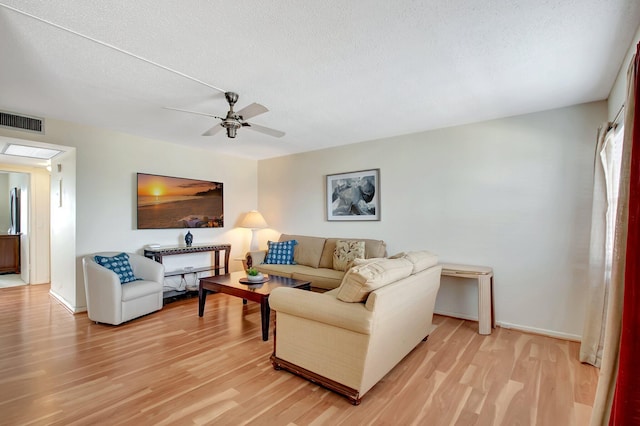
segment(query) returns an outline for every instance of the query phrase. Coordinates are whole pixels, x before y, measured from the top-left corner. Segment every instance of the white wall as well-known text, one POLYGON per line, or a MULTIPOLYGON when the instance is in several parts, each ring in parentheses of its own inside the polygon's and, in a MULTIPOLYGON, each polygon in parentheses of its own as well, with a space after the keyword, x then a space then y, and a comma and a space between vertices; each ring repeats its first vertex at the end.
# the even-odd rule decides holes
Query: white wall
POLYGON ((0 172, 0 233, 6 232, 10 227, 11 223, 10 216, 10 190, 8 182, 9 174, 0 172))
POLYGON ((29 248, 30 274, 28 282, 31 284, 43 284, 51 282, 50 269, 50 251, 51 247, 50 234, 50 205, 49 201, 50 191, 50 177, 49 172, 45 169, 38 169, 30 173, 30 182, 31 194, 29 200, 30 204, 29 211, 30 219, 29 217, 30 231, 29 236, 30 246, 29 248))
POLYGON ((55 157, 52 162, 50 187, 51 237, 51 281, 50 292, 70 309, 75 312, 86 308, 85 295, 81 265, 76 261, 77 239, 78 233, 76 229, 77 223, 76 150, 72 149, 55 157))
POLYGON ((30 283, 30 245, 29 243, 31 238, 30 207, 32 200, 31 186, 29 174, 21 173, 9 173, 8 178, 8 188, 19 188, 20 194, 19 210, 20 238, 20 252, 21 278, 25 283, 30 283))
MULTIPOLYGON (((441 261, 492 266, 495 272, 495 299, 497 320, 504 325, 575 339, 582 333, 586 289, 585 276, 589 235, 593 154, 598 125, 607 118, 607 102, 597 102, 578 106, 374 141, 261 161, 258 166, 259 209, 272 229, 259 233, 263 247, 267 238, 276 238, 279 232, 324 236, 381 238, 387 242, 389 254, 401 251, 427 249, 439 254, 441 261), (326 222, 325 217, 325 175, 360 170, 380 168, 382 221, 378 222, 326 222)), ((477 319, 477 289, 471 282, 444 280, 436 306, 439 311, 477 319)))
MULTIPOLYGON (((262 243, 282 232, 332 236, 381 238, 388 242, 389 253, 418 249, 431 249, 445 261, 493 266, 496 274, 495 292, 497 320, 503 324, 573 338, 581 334, 585 299, 583 286, 589 234, 593 148, 597 126, 606 119, 607 106, 604 101, 557 110, 397 137, 258 162, 225 156, 150 139, 48 119, 45 137, 0 129, 0 135, 76 147, 76 216, 74 276, 52 277, 52 284, 72 310, 82 310, 85 305, 80 258, 86 254, 106 250, 139 251, 146 243, 173 244, 182 243, 182 230, 135 230, 135 173, 142 172, 219 181, 225 184, 225 229, 193 229, 194 242, 227 242, 233 245, 232 258, 241 256, 248 247, 251 231, 234 228, 238 217, 257 206, 272 228, 258 232, 262 243), (326 222, 325 217, 325 175, 371 168, 381 168, 382 221, 378 222, 326 222)), ((470 283, 444 280, 437 306, 440 311, 470 317, 477 316, 475 287, 470 283)), ((240 263, 232 261, 232 269, 240 269, 240 263)), ((192 258, 182 260, 191 265, 192 258)))
MULTIPOLYGON (((52 289, 72 311, 82 310, 86 305, 81 265, 82 256, 99 251, 129 251, 142 253, 143 246, 151 242, 169 246, 184 243, 182 230, 136 230, 136 173, 140 172, 224 182, 225 227, 221 229, 207 228, 191 230, 194 236, 194 243, 232 243, 232 259, 241 256, 249 248, 250 230, 236 229, 238 217, 257 206, 257 162, 213 153, 207 150, 189 148, 169 143, 46 118, 47 135, 36 135, 0 128, 0 135, 33 140, 76 148, 75 191, 75 211, 75 235, 74 266, 75 272, 52 277, 52 289)), ((241 269, 241 262, 231 261, 231 270, 241 269)), ((192 265, 194 258, 185 257, 177 260, 192 265)), ((67 187, 68 178, 63 176, 63 187, 67 187)), ((57 161, 54 157, 52 169, 55 173, 57 161)), ((52 186, 56 185, 57 177, 54 172, 52 186)), ((55 202, 55 194, 52 193, 52 207, 55 202)), ((63 163, 63 173, 69 169, 63 163)))

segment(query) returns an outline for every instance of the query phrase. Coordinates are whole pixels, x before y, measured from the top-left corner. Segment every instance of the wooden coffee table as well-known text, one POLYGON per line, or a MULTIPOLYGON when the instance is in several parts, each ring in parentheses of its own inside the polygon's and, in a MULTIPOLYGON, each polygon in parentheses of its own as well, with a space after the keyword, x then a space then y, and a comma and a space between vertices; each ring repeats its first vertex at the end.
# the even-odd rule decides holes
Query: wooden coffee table
POLYGON ((200 278, 198 294, 199 302, 199 316, 203 317, 207 292, 216 292, 223 293, 242 298, 246 304, 246 299, 255 302, 260 303, 261 311, 262 336, 263 342, 268 340, 270 316, 270 309, 268 301, 269 296, 272 290, 279 287, 289 287, 311 290, 310 281, 299 280, 275 275, 264 275, 270 279, 262 284, 244 284, 240 283, 240 279, 246 278, 246 272, 233 272, 229 274, 200 278))

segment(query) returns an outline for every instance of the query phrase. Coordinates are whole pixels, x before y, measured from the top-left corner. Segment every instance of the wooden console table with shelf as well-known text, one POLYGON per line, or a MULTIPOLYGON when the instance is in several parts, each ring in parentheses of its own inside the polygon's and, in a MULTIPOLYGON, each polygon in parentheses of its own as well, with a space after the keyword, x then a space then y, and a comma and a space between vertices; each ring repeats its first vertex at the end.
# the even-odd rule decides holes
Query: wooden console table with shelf
MULTIPOLYGON (((163 263, 163 258, 166 256, 208 252, 213 252, 213 262, 211 265, 197 268, 184 268, 177 270, 169 271, 165 271, 165 277, 176 276, 181 276, 183 280, 186 275, 212 271, 215 276, 229 273, 229 264, 231 248, 231 244, 216 244, 206 245, 200 244, 189 247, 185 246, 162 246, 158 248, 144 248, 144 256, 154 260, 159 263, 163 263), (221 252, 224 252, 224 264, 221 264, 221 252)), ((164 293, 164 299, 187 294, 188 290, 171 290, 164 293)))

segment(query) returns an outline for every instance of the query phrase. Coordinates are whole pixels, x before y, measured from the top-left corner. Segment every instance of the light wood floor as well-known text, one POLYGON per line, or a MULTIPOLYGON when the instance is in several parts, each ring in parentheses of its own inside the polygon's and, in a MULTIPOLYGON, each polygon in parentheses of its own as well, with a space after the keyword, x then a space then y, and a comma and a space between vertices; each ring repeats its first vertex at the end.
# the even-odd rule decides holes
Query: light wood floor
POLYGON ((269 361, 273 340, 261 341, 258 305, 221 294, 209 296, 203 319, 197 316, 197 298, 171 303, 158 312, 117 327, 92 323, 85 314, 73 315, 48 295, 47 285, 0 289, 0 425, 148 424, 361 425, 510 425, 579 426, 588 424, 597 381, 597 369, 577 362, 578 344, 499 328, 488 337, 477 334, 477 323, 440 316, 433 318, 439 326, 426 343, 422 343, 364 397, 360 406, 351 406, 346 399, 284 371, 274 371, 269 361))

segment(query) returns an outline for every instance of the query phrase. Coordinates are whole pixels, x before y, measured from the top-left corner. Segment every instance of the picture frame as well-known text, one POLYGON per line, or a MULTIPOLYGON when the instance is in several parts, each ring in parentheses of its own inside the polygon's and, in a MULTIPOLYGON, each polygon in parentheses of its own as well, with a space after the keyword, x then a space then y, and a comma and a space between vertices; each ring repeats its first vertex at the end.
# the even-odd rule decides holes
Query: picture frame
POLYGON ((326 175, 326 195, 327 221, 380 221, 380 169, 366 170, 326 175))
POLYGON ((222 228, 224 224, 224 212, 223 183, 203 180, 141 173, 137 173, 137 229, 207 228, 222 228))

